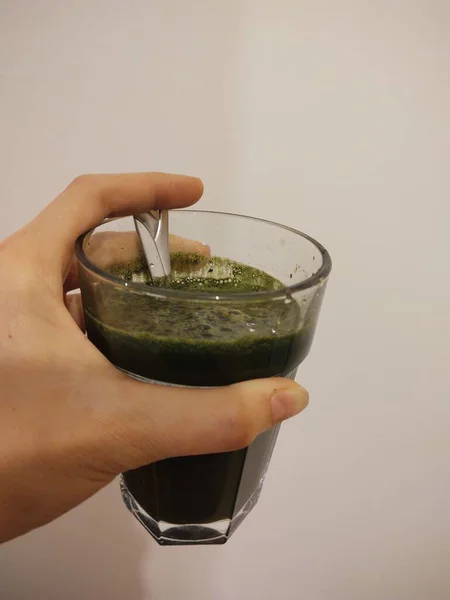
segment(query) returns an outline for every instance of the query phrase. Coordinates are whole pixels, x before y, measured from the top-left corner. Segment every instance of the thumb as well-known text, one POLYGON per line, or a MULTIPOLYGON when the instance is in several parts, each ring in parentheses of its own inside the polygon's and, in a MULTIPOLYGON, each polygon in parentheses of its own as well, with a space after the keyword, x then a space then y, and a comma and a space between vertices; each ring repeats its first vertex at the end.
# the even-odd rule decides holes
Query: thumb
POLYGON ((108 401, 107 427, 102 428, 107 434, 107 440, 102 440, 101 447, 112 471, 118 473, 169 457, 224 452, 246 447, 262 432, 302 411, 308 404, 308 392, 293 381, 279 378, 262 379, 216 388, 181 388, 140 383, 125 376, 115 383, 114 401, 108 401))

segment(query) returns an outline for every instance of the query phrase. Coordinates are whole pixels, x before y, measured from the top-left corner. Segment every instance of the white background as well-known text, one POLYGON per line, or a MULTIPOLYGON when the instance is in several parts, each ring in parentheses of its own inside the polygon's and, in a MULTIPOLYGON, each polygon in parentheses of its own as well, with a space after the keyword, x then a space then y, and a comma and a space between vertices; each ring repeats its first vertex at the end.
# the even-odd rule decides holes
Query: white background
POLYGON ((88 171, 166 170, 203 176, 207 188, 202 207, 242 212, 284 222, 318 237, 331 251, 335 265, 313 351, 298 377, 311 390, 311 405, 301 417, 283 428, 259 505, 226 546, 216 548, 160 549, 122 507, 116 484, 52 525, 0 548, 0 599, 5 600, 273 600, 444 600, 450 598, 450 315, 450 176, 450 2, 439 0, 0 0, 0 233, 5 236, 34 215, 76 175, 88 171))

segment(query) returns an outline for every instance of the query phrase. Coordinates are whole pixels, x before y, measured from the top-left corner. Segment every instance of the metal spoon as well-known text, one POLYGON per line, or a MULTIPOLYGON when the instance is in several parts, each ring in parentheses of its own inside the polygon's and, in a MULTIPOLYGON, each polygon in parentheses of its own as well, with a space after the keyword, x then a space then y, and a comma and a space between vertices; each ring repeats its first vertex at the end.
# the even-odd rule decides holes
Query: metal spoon
POLYGON ((169 244, 168 221, 168 210, 156 210, 146 213, 142 213, 134 216, 135 227, 140 238, 149 270, 152 279, 169 275, 171 271, 169 244))

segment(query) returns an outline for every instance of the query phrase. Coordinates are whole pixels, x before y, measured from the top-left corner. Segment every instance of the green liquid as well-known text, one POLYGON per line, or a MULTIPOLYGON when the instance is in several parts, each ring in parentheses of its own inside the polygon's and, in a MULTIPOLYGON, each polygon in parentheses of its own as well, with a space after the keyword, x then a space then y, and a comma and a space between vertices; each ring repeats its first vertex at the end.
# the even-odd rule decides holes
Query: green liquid
MULTIPOLYGON (((283 374, 292 370, 301 362, 309 350, 313 333, 311 327, 300 326, 300 307, 293 299, 230 302, 169 300, 133 293, 131 289, 99 284, 93 304, 96 312, 90 310, 89 301, 85 306, 88 333, 91 340, 116 366, 141 377, 174 384, 198 386, 218 386, 245 380, 283 374)), ((246 293, 280 289, 282 285, 278 280, 259 270, 219 258, 207 259, 200 257, 200 265, 195 263, 195 255, 174 255, 172 259, 172 276, 154 282, 156 287, 217 294, 232 291, 246 293)), ((116 265, 111 272, 129 281, 149 282, 149 273, 141 262, 130 265, 116 265)))
MULTIPOLYGON (((297 367, 308 354, 314 332, 314 326, 301 319, 300 305, 292 299, 239 301, 233 302, 170 300, 135 293, 130 289, 99 283, 95 289, 83 290, 88 337, 114 365, 136 376, 173 384, 195 386, 221 386, 245 380, 280 375, 294 375, 297 367)), ((151 518, 175 524, 205 524, 233 517, 257 490, 276 438, 277 429, 264 433, 251 447, 239 451, 209 455, 168 459, 124 474, 124 481, 134 498, 151 518)), ((173 255, 171 276, 153 283, 157 287, 209 293, 232 292, 246 293, 283 288, 279 281, 262 271, 221 258, 207 258, 190 255, 173 255)), ((115 265, 111 273, 128 281, 150 282, 148 271, 142 263, 115 265)))

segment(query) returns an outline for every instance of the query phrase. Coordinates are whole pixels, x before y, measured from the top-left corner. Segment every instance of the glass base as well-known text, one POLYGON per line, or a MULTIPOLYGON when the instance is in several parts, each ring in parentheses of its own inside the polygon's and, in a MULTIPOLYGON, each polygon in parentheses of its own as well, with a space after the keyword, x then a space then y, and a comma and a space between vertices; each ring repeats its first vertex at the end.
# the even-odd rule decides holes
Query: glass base
POLYGON ((127 508, 161 546, 180 545, 219 545, 224 544, 239 526, 258 501, 262 487, 262 482, 239 512, 232 518, 206 524, 175 524, 156 520, 146 513, 129 491, 124 482, 120 476, 120 487, 123 500, 127 508))

